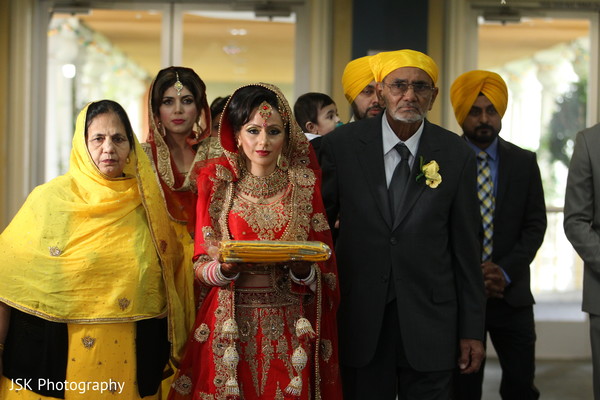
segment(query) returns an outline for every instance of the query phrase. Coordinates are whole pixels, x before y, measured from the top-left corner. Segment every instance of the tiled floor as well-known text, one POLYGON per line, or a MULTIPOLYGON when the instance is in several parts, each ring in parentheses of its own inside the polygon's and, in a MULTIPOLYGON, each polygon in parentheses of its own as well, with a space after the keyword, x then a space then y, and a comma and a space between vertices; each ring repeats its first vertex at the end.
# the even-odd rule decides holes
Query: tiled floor
MULTIPOLYGON (((536 367, 536 385, 540 391, 542 400, 589 400, 593 399, 592 390, 592 370, 591 361, 571 360, 550 361, 548 360, 538 360, 536 367)), ((500 381, 501 370, 497 360, 493 359, 488 359, 486 363, 485 375, 483 389, 483 400, 497 400, 501 399, 498 393, 500 381)))

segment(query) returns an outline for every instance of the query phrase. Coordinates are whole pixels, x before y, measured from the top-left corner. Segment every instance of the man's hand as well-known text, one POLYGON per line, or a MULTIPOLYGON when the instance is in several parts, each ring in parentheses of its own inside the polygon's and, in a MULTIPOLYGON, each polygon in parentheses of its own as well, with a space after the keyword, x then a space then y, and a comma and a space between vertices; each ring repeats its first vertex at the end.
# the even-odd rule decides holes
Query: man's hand
POLYGON ((481 264, 484 279, 486 294, 488 298, 503 298, 504 290, 506 286, 506 282, 504 274, 501 268, 496 264, 490 261, 487 261, 481 264))
POLYGON ((459 354, 458 364, 461 374, 467 374, 474 373, 478 371, 485 356, 485 352, 483 344, 481 341, 473 339, 460 339, 460 356, 459 354))

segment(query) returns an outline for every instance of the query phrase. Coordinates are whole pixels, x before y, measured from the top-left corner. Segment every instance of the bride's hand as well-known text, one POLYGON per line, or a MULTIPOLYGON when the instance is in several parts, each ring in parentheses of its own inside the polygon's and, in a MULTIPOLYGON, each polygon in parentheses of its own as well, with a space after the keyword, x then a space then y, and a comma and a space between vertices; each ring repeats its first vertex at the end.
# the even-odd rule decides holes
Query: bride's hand
POLYGON ((295 277, 299 279, 304 279, 308 277, 310 273, 312 264, 311 262, 303 261, 293 261, 295 262, 291 262, 287 263, 287 264, 291 270, 294 276, 295 277))
POLYGON ((230 278, 234 277, 237 274, 243 270, 246 265, 245 263, 221 263, 220 265, 221 271, 225 277, 230 278))

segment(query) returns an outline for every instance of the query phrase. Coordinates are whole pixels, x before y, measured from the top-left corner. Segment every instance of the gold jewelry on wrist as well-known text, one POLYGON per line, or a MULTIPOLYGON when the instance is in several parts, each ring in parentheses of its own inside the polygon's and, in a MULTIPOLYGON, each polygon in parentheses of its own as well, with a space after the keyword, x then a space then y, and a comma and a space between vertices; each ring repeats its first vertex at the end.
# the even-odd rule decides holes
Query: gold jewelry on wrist
POLYGON ((0 352, 4 350, 5 346, 3 343, 0 343, 0 352))

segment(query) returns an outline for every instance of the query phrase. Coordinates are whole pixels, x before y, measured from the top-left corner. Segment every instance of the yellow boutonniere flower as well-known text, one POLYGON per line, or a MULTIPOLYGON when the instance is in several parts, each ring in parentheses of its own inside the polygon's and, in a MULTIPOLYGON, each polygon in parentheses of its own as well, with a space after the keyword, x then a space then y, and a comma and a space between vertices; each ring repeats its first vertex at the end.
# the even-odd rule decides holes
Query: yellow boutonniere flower
POLYGON ((421 172, 416 178, 417 181, 424 176, 425 180, 425 184, 431 188, 437 188, 442 181, 442 178, 438 171, 439 171, 439 166, 437 162, 433 160, 428 163, 424 165, 423 162, 423 158, 421 155, 420 160, 420 168, 421 172))

